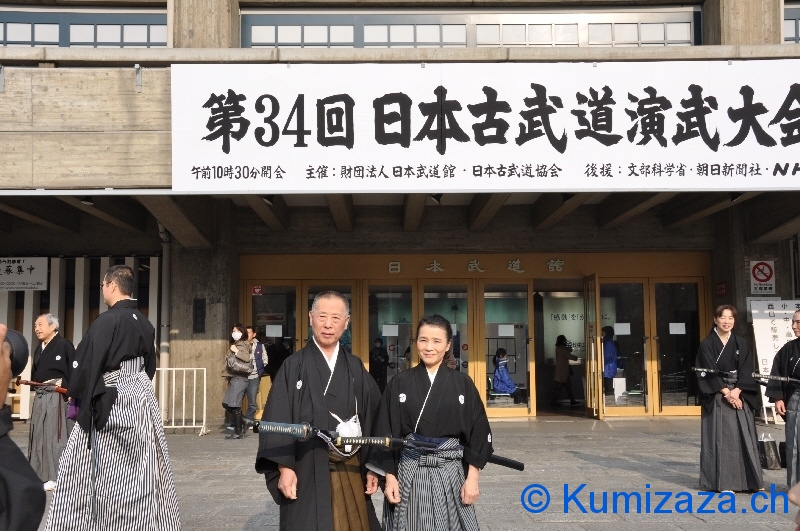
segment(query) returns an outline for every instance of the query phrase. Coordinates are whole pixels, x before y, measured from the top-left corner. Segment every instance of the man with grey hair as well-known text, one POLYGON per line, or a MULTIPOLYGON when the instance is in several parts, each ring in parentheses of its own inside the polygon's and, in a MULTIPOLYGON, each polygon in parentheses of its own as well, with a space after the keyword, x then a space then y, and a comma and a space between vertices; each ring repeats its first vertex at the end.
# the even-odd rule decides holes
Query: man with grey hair
POLYGON ((68 388, 70 371, 75 352, 72 344, 59 333, 59 319, 51 313, 39 315, 35 322, 33 331, 40 342, 33 355, 32 381, 48 384, 34 388, 36 393, 31 417, 28 454, 31 465, 44 483, 45 490, 54 490, 59 461, 75 421, 67 419, 67 402, 65 396, 54 391, 57 387, 68 388))
MULTIPOLYGON (((350 353, 340 341, 350 321, 348 303, 342 293, 325 291, 316 295, 309 316, 312 337, 304 348, 288 357, 279 370, 273 383, 262 420, 284 423, 308 423, 315 427, 348 435, 370 435, 380 396, 378 387, 359 358, 350 353)), ((267 487, 273 499, 280 507, 280 530, 313 529, 320 531, 368 531, 379 527, 372 503, 367 497, 378 490, 378 477, 365 469, 365 449, 345 447, 344 452, 337 452, 319 438, 301 441, 279 434, 261 434, 255 470, 265 474, 267 487)))

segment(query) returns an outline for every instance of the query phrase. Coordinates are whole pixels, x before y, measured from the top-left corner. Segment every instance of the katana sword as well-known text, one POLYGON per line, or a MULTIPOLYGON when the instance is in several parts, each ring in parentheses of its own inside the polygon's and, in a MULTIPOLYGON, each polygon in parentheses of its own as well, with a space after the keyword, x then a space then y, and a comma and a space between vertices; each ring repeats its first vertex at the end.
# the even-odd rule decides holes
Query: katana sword
POLYGON ((732 376, 737 374, 737 371, 727 371, 716 369, 705 368, 697 367, 691 367, 691 371, 692 370, 699 373, 701 377, 705 377, 707 373, 708 374, 718 374, 724 376, 732 376))
POLYGON ((33 387, 51 387, 56 392, 62 394, 66 394, 68 389, 49 383, 38 382, 26 380, 21 379, 21 377, 17 377, 14 383, 18 386, 23 385, 27 385, 33 387))
MULTIPOLYGON (((386 437, 347 437, 339 436, 338 433, 313 427, 309 423, 296 424, 271 422, 266 421, 259 421, 253 424, 253 433, 273 433, 291 436, 305 442, 313 437, 318 437, 326 441, 331 441, 336 447, 363 445, 390 448, 414 447, 421 448, 436 449, 439 444, 425 441, 386 437)), ((500 456, 491 453, 487 462, 524 472, 524 463, 500 456)))
MULTIPOLYGON (((789 377, 762 374, 754 372, 752 375, 755 378, 761 380, 770 380, 782 382, 787 383, 791 383, 800 384, 800 379, 789 377)), ((766 385, 766 382, 761 382, 760 381, 761 385, 766 385)))

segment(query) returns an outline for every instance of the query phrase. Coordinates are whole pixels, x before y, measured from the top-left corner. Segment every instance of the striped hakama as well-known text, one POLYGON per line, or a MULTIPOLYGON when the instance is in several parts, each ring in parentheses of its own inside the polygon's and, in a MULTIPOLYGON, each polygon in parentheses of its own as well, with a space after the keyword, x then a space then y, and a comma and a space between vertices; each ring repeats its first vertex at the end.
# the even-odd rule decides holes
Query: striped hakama
POLYGON ((120 370, 102 375, 107 386, 116 386, 118 394, 104 429, 91 433, 91 448, 87 448, 90 436, 78 425, 72 432, 60 462, 57 481, 58 485, 53 497, 46 526, 47 531, 107 531, 177 530, 181 528, 179 510, 163 427, 152 384, 143 368, 143 358, 122 361, 120 370))
POLYGON ((416 436, 412 433, 405 438, 411 440, 420 439, 441 443, 435 451, 405 446, 401 456, 398 473, 401 500, 399 504, 393 505, 386 501, 384 505, 384 529, 388 531, 459 530, 470 531, 479 529, 474 505, 463 505, 461 498, 461 489, 465 481, 464 469, 462 464, 463 450, 457 438, 450 438, 437 440, 416 436))
POLYGON ((37 387, 31 418, 28 451, 30 465, 44 482, 56 479, 58 469, 59 459, 67 443, 74 421, 66 419, 67 403, 60 394, 45 387, 37 387))
POLYGON ((763 488, 762 471, 757 446, 757 438, 753 412, 750 406, 745 402, 743 409, 737 410, 728 404, 721 393, 716 393, 711 403, 702 405, 701 415, 700 489, 710 491, 753 491, 763 488))
POLYGON ((787 485, 790 487, 794 486, 800 479, 800 448, 797 447, 800 442, 800 425, 798 415, 800 412, 800 393, 794 392, 791 396, 786 404, 785 426, 787 485))

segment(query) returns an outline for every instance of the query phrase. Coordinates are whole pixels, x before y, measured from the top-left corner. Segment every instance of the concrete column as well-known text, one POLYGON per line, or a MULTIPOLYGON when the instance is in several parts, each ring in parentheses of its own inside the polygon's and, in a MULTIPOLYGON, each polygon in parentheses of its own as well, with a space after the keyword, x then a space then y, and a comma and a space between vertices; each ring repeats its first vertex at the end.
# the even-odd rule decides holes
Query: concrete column
MULTIPOLYGON (((111 261, 110 257, 100 257, 100 272, 101 278, 111 266, 111 261)), ((103 298, 101 289, 100 293, 99 302, 99 312, 97 313, 102 313, 108 310, 108 307, 103 298)))
POLYGON ((240 11, 239 0, 169 0, 168 5, 168 30, 172 41, 171 46, 177 48, 240 48, 240 11))
POLYGON ((208 426, 213 427, 221 421, 224 413, 220 404, 225 390, 224 381, 220 376, 224 363, 224 356, 228 348, 231 325, 239 320, 239 286, 235 207, 228 201, 214 201, 214 212, 207 213, 215 220, 213 240, 215 245, 209 250, 195 250, 183 248, 174 240, 171 246, 170 311, 170 336, 169 359, 171 367, 205 367, 207 371, 207 398, 208 426), (193 303, 195 299, 205 299, 205 333, 193 333, 193 303))
POLYGON ((702 15, 703 33, 703 45, 744 45, 777 44, 782 43, 783 4, 782 0, 706 0, 703 5, 702 15))

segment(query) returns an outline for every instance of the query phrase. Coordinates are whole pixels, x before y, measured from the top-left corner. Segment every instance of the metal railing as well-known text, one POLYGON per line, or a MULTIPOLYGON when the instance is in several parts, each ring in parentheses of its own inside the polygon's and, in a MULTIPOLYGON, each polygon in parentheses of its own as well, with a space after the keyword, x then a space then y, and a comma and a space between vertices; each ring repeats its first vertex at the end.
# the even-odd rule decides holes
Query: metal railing
POLYGON ((158 397, 164 428, 185 429, 199 429, 198 435, 202 436, 209 432, 206 426, 207 414, 207 390, 206 368, 158 368, 153 381, 154 388, 158 397))

